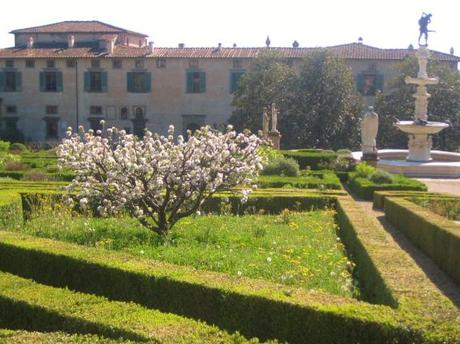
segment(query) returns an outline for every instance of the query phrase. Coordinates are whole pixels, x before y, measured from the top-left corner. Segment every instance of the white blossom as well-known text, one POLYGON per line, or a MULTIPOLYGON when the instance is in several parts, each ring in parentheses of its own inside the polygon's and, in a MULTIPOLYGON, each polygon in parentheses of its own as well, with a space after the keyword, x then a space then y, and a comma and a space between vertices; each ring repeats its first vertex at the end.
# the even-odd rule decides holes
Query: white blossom
POLYGON ((174 127, 170 125, 166 138, 146 130, 143 140, 115 128, 108 129, 96 136, 92 130, 86 132, 81 128, 81 135, 73 134, 70 129, 58 150, 59 162, 61 167, 75 170, 76 176, 71 186, 77 193, 83 208, 90 200, 94 201, 99 212, 104 216, 126 210, 143 224, 161 234, 165 234, 180 218, 196 213, 205 200, 219 190, 229 190, 237 186, 242 188, 242 202, 246 201, 251 191, 252 184, 261 169, 262 158, 257 153, 257 149, 262 142, 257 136, 246 133, 237 133, 230 127, 223 133, 212 130, 208 127, 203 127, 193 135, 189 134, 187 142, 181 135, 174 141, 174 127))

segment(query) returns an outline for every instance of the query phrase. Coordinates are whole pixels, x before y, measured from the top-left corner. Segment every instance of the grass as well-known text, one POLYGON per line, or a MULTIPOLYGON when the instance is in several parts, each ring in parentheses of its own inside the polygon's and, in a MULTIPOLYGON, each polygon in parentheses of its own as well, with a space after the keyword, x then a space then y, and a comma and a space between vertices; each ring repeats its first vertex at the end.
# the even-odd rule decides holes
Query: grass
POLYGON ((20 230, 28 234, 86 245, 127 251, 136 255, 181 265, 190 265, 197 269, 222 272, 237 276, 263 279, 288 285, 322 290, 344 296, 353 296, 357 293, 352 277, 353 264, 346 258, 344 248, 337 235, 337 227, 334 221, 335 212, 331 210, 314 211, 303 213, 290 212, 286 210, 279 215, 260 215, 232 216, 208 215, 184 218, 175 226, 167 238, 163 239, 139 225, 136 220, 124 217, 103 219, 78 216, 73 218, 70 214, 43 214, 26 223, 20 230))

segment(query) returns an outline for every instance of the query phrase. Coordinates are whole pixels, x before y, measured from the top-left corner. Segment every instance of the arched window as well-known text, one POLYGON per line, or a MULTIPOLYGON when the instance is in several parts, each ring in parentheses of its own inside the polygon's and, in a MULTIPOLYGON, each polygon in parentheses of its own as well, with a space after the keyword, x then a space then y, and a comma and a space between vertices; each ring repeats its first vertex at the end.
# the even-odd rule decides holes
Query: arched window
POLYGON ((144 118, 144 112, 143 108, 139 107, 138 106, 135 110, 135 119, 138 120, 143 120, 144 118))
POLYGON ((128 107, 122 107, 120 110, 120 120, 128 120, 129 112, 128 107))

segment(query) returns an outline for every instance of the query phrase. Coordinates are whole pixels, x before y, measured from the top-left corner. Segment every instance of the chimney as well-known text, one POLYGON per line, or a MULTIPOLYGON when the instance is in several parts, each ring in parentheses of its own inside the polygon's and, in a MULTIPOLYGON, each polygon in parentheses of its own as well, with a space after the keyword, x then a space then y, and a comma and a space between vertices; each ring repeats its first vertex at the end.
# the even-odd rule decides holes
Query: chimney
POLYGON ((108 54, 112 55, 114 51, 115 41, 114 39, 111 39, 106 41, 106 45, 108 54))
POLYGON ((298 48, 299 46, 299 44, 297 40, 294 40, 293 44, 292 42, 292 47, 294 48, 298 48))
POLYGON ((155 42, 151 41, 148 43, 149 47, 149 54, 153 54, 154 47, 154 43, 155 42))
POLYGON ((454 55, 455 52, 454 47, 451 47, 450 50, 450 54, 453 55, 454 55))
POLYGON ((236 48, 237 46, 237 44, 235 43, 233 43, 233 48, 236 48))
POLYGON ((363 37, 359 37, 358 40, 358 44, 363 44, 363 37))
POLYGON ((185 46, 185 44, 183 43, 179 43, 178 46, 178 48, 183 49, 185 46))
POLYGON ((28 49, 32 49, 34 45, 34 40, 32 36, 31 35, 28 39, 27 43, 27 47, 28 49))
POLYGON ((75 42, 75 36, 73 34, 69 34, 71 35, 68 35, 68 48, 74 48, 75 42))

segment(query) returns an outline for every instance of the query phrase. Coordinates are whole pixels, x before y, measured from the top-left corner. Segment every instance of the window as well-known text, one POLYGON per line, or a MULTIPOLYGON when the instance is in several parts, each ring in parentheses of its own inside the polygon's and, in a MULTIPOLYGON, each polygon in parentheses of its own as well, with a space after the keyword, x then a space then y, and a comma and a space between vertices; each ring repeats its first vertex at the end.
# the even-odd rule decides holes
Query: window
POLYGON ((124 129, 126 133, 126 134, 130 134, 131 132, 131 128, 129 127, 124 127, 124 129))
POLYGON ((242 60, 240 59, 233 59, 233 68, 238 69, 242 68, 242 60))
POLYGON ((94 68, 100 68, 100 60, 91 60, 91 67, 94 68))
POLYGON ((199 67, 199 61, 195 59, 191 60, 189 60, 189 68, 192 69, 198 69, 199 67))
POLYGON ((75 68, 76 66, 76 60, 72 59, 68 59, 67 58, 66 63, 67 68, 75 68))
POLYGON ((5 67, 8 68, 14 68, 14 60, 6 60, 5 63, 5 67))
POLYGON ((186 92, 189 93, 205 93, 206 89, 206 76, 205 72, 197 71, 187 71, 187 79, 186 92))
POLYGON ((58 113, 58 107, 54 105, 47 105, 46 108, 46 114, 49 114, 54 115, 58 113))
POLYGON ((47 60, 46 64, 47 68, 55 68, 55 61, 53 60, 47 60))
POLYGON ((57 140, 58 138, 58 126, 59 118, 55 117, 46 117, 44 118, 46 125, 46 139, 49 140, 57 140))
POLYGON ((99 118, 88 118, 89 123, 90 125, 90 129, 92 129, 95 133, 99 130, 102 130, 103 128, 101 123, 101 119, 99 118))
POLYGON ((135 68, 138 69, 143 69, 144 67, 144 60, 135 60, 135 68))
POLYGON ((149 72, 128 72, 127 75, 127 88, 128 92, 133 93, 147 93, 151 91, 151 73, 149 72))
POLYGON ((162 58, 158 58, 160 59, 156 59, 156 67, 159 68, 166 68, 166 59, 162 58))
POLYGON ((122 60, 120 59, 113 59, 112 62, 112 68, 115 69, 121 69, 122 67, 122 60))
POLYGON ((91 71, 93 72, 85 72, 84 75, 85 91, 88 92, 107 92, 107 72, 97 72, 91 71))
POLYGON ((192 134, 197 130, 206 125, 206 116, 204 115, 183 115, 182 123, 183 133, 184 137, 187 139, 189 138, 188 131, 191 131, 192 134))
POLYGON ((6 108, 6 113, 11 114, 17 114, 17 106, 13 105, 7 105, 6 108))
POLYGON ((103 114, 102 110, 102 106, 90 106, 90 114, 93 115, 101 115, 103 114))
POLYGON ((40 72, 40 88, 42 92, 62 92, 63 90, 63 79, 62 72, 40 72))
POLYGON ((128 120, 129 112, 129 111, 128 107, 122 107, 120 110, 120 120, 128 120))
POLYGON ((382 91, 384 86, 384 81, 383 76, 384 75, 370 72, 364 72, 357 75, 357 89, 360 94, 364 96, 375 96, 377 91, 378 90, 382 91))
POLYGON ((239 88, 240 82, 241 77, 244 75, 244 71, 231 71, 230 76, 230 93, 233 93, 239 88))
POLYGON ((12 71, 6 71, 4 72, 0 72, 0 91, 7 92, 20 92, 22 88, 22 75, 20 72, 12 71))
POLYGON ((27 69, 28 68, 34 68, 35 66, 35 60, 31 59, 27 59, 25 63, 27 69))

